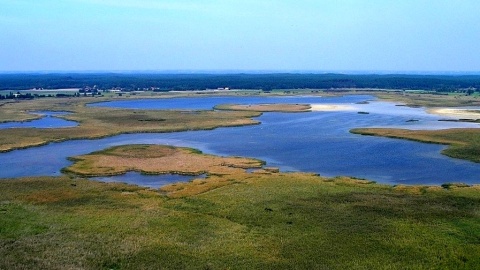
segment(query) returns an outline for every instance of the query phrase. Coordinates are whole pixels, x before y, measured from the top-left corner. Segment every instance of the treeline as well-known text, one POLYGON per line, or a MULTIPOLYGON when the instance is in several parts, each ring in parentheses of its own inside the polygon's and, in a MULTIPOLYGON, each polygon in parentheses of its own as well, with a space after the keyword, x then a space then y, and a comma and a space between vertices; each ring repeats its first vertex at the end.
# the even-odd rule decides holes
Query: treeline
POLYGON ((0 94, 0 100, 9 99, 17 99, 15 100, 22 99, 32 99, 36 98, 55 97, 81 97, 80 93, 76 92, 70 95, 68 94, 58 93, 54 95, 52 94, 46 94, 48 95, 43 94, 39 94, 23 93, 19 92, 15 93, 11 92, 9 93, 4 95, 0 94))
POLYGON ((11 92, 10 93, 3 95, 0 94, 0 100, 7 99, 33 99, 34 97, 31 93, 22 94, 18 92, 14 94, 15 93, 11 92))
POLYGON ((70 74, 0 74, 0 90, 21 90, 37 88, 50 89, 95 87, 99 89, 119 89, 128 90, 149 89, 158 91, 177 90, 197 90, 222 88, 239 89, 261 89, 265 90, 280 89, 322 89, 355 88, 401 89, 418 89, 444 92, 455 91, 461 89, 480 90, 480 75, 464 75, 460 76, 448 75, 355 75, 333 74, 127 74, 109 73, 87 74, 74 73, 70 74))

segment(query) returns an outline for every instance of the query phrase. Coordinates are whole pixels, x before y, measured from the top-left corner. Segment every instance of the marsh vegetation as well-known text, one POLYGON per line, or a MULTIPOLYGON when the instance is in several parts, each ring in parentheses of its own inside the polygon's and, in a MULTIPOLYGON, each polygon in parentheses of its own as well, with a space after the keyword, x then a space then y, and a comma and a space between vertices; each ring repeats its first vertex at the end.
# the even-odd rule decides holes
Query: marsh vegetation
POLYGON ((0 269, 32 268, 41 269, 79 268, 90 269, 123 269, 156 268, 160 266, 165 269, 290 269, 294 268, 311 269, 361 269, 450 268, 476 269, 479 265, 480 239, 479 209, 480 203, 480 190, 476 187, 455 187, 386 186, 349 178, 326 178, 304 173, 278 173, 264 172, 212 177, 206 180, 167 186, 161 192, 136 186, 114 183, 102 183, 78 178, 60 177, 43 177, 0 181, 0 255, 0 269))
POLYGON ((85 155, 70 158, 76 163, 62 171, 84 176, 103 176, 123 174, 130 171, 136 171, 146 174, 173 174, 196 175, 208 174, 209 175, 225 175, 241 173, 250 168, 260 168, 264 163, 258 160, 238 157, 220 157, 202 154, 199 150, 161 145, 126 145, 115 147, 85 155))
POLYGON ((98 138, 126 133, 153 132, 159 133, 192 130, 206 130, 215 128, 259 124, 251 117, 260 116, 260 112, 236 111, 200 111, 193 113, 186 113, 180 110, 136 110, 86 107, 87 102, 99 101, 96 99, 87 99, 83 100, 69 99, 56 99, 52 100, 27 101, 15 103, 9 103, 1 108, 11 115, 16 115, 15 112, 20 112, 18 118, 4 118, 9 121, 32 117, 28 112, 38 110, 67 111, 72 113, 68 115, 58 116, 67 120, 79 122, 79 127, 56 129, 43 129, 27 128, 5 129, 0 130, 0 151, 4 151, 46 144, 50 142, 55 142, 76 139, 85 139, 98 138))

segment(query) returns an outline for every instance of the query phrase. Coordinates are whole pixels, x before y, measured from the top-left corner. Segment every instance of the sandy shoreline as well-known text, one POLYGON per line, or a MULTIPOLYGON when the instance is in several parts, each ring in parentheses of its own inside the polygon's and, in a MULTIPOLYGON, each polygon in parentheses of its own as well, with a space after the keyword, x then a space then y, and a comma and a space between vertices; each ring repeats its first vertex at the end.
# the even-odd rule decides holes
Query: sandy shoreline
MULTIPOLYGON (((435 107, 433 108, 427 108, 426 111, 427 113, 442 116, 447 118, 458 119, 456 120, 462 119, 475 120, 480 119, 480 109, 474 108, 462 108, 440 107, 435 107)), ((333 111, 353 111, 360 109, 354 105, 342 104, 311 104, 311 111, 326 111, 324 112, 333 111)))
POLYGON ((356 109, 354 106, 341 104, 311 104, 311 111, 352 111, 356 109))
POLYGON ((472 120, 480 119, 480 110, 478 109, 472 109, 464 108, 466 109, 454 108, 431 108, 427 109, 428 114, 429 113, 448 117, 452 118, 463 119, 474 119, 472 120))

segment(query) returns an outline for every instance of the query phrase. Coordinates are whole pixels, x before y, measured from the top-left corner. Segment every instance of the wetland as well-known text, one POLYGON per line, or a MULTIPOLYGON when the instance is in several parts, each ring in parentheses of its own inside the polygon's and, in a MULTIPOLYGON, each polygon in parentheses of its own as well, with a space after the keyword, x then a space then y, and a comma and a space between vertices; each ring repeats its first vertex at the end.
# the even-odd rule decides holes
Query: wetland
MULTIPOLYGON (((256 158, 265 161, 269 167, 277 167, 286 172, 291 171, 311 172, 330 177, 343 175, 367 179, 389 184, 408 184, 439 185, 449 182, 479 184, 480 164, 464 160, 450 158, 440 153, 449 153, 445 145, 357 135, 361 128, 382 128, 408 130, 413 134, 423 130, 440 133, 453 128, 471 128, 472 138, 477 134, 478 123, 451 122, 439 121, 445 117, 429 114, 425 109, 400 106, 396 103, 378 101, 375 97, 366 95, 351 95, 338 97, 305 96, 257 97, 214 96, 210 97, 186 97, 155 99, 135 99, 94 103, 82 108, 78 115, 65 115, 70 119, 76 119, 81 125, 75 129, 69 129, 69 137, 77 140, 57 142, 65 131, 61 132, 53 142, 45 146, 13 151, 0 154, 0 162, 11 168, 0 173, 2 178, 53 175, 61 175, 61 169, 71 164, 67 157, 86 154, 116 145, 150 143, 197 148, 206 153, 227 156, 240 156, 256 158), (28 165, 28 169, 15 166, 20 159, 28 165), (210 129, 216 126, 238 126, 204 131, 195 129, 210 129), (283 107, 284 111, 305 111, 297 113, 277 112, 283 107), (93 140, 80 139, 91 137, 106 137, 93 140), (216 106, 230 111, 212 110, 216 106), (49 157, 41 160, 35 160, 39 156, 49 157), (256 110, 267 111, 261 115, 256 110), (369 112, 364 115, 357 112, 369 112), (95 129, 95 134, 89 133, 95 129), (177 130, 182 132, 167 132, 177 130)), ((53 130, 38 130, 38 134, 51 134, 53 130)), ((23 131, 32 137, 32 130, 22 129, 16 133, 23 131)), ((435 142, 451 145, 452 141, 440 141, 435 142)), ((35 140, 46 135, 37 135, 35 140)))
POLYGON ((478 123, 442 121, 445 117, 427 113, 424 108, 414 108, 380 100, 370 95, 352 95, 336 97, 304 96, 272 97, 168 97, 117 100, 96 98, 39 100, 5 104, 1 108, 7 121, 23 121, 31 118, 30 112, 44 110, 70 112, 60 118, 78 123, 74 128, 9 128, 0 130, 1 147, 0 212, 0 269, 152 269, 160 267, 167 269, 408 269, 476 269, 479 265, 480 214, 479 163, 473 162, 478 155, 478 123), (452 149, 463 156, 451 154, 452 149))

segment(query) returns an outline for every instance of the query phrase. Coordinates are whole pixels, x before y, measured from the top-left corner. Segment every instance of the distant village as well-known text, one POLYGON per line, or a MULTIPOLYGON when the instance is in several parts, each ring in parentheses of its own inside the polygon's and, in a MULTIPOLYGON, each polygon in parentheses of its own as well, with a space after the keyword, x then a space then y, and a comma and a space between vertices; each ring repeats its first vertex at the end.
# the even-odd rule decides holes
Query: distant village
MULTIPOLYGON (((59 97, 84 97, 101 96, 105 93, 114 93, 121 97, 123 94, 127 94, 135 95, 136 93, 149 91, 158 92, 168 92, 173 90, 162 89, 158 87, 140 88, 136 88, 134 89, 130 88, 114 87, 110 89, 102 89, 95 85, 93 86, 86 86, 81 88, 65 89, 54 89, 34 88, 29 90, 25 90, 11 91, 6 94, 2 95, 0 91, 0 100, 9 99, 32 99, 36 98, 59 97)), ((228 87, 221 87, 214 89, 206 89, 206 91, 227 91, 231 89, 228 87)))

